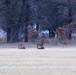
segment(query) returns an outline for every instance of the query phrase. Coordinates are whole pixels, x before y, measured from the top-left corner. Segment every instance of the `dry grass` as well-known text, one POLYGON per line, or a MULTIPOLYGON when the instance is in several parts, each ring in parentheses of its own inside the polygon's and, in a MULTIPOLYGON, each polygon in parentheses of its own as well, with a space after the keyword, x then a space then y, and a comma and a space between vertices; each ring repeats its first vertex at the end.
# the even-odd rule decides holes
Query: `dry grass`
POLYGON ((61 49, 63 48, 47 48, 43 50, 38 50, 35 48, 29 48, 22 50, 23 49, 9 48, 2 48, 4 49, 0 49, 0 75, 76 75, 76 52, 75 48, 70 49, 69 47, 69 49, 65 48, 61 49))

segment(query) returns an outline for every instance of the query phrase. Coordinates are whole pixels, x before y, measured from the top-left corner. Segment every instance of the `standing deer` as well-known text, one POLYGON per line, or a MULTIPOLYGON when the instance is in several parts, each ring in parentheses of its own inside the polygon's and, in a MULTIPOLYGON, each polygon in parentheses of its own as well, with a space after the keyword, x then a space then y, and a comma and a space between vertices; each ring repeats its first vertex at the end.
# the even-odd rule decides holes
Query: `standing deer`
POLYGON ((69 38, 70 40, 71 38, 71 34, 74 27, 76 27, 76 21, 75 21, 71 23, 70 24, 63 27, 58 27, 55 32, 58 36, 57 39, 58 37, 59 41, 64 42, 64 40, 66 44, 69 38))

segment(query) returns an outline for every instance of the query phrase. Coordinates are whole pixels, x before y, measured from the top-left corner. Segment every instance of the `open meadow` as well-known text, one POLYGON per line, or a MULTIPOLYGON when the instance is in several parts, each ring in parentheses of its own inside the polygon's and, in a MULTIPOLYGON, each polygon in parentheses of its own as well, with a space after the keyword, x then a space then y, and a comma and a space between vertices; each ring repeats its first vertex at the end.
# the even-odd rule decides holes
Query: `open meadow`
POLYGON ((1 46, 0 51, 0 75, 76 75, 76 49, 72 47, 73 48, 69 47, 71 48, 67 47, 69 48, 64 47, 60 48, 62 47, 48 47, 50 48, 46 47, 45 49, 37 49, 32 47, 28 47, 25 49, 20 49, 16 48, 17 44, 14 44, 14 46, 10 45, 12 44, 8 44, 3 46, 5 47, 3 49, 1 45, 0 48, 1 46))

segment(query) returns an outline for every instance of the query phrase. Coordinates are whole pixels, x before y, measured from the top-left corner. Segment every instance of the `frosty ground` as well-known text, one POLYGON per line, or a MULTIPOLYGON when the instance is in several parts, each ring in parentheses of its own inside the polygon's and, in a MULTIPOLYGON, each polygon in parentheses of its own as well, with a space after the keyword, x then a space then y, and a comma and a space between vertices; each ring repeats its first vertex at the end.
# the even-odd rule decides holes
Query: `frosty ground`
POLYGON ((0 47, 0 75, 76 75, 76 51, 75 47, 70 48, 72 47, 71 46, 63 47, 59 46, 61 47, 55 46, 55 47, 53 46, 49 46, 51 45, 47 46, 46 44, 45 49, 39 50, 41 49, 37 49, 35 44, 26 44, 26 49, 19 49, 17 48, 17 44, 15 43, 13 44, 1 44, 0 47))

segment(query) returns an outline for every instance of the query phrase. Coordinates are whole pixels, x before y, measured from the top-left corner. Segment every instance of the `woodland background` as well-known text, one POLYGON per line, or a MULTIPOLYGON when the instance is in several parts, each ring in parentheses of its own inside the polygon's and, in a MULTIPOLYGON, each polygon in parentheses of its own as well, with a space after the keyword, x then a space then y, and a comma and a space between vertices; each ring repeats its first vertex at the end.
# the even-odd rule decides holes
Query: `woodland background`
POLYGON ((61 28, 64 25, 66 25, 70 23, 76 19, 76 0, 0 0, 0 28, 4 30, 7 34, 7 42, 18 42, 19 40, 19 35, 23 34, 24 38, 23 36, 25 42, 28 42, 28 28, 29 24, 31 26, 36 26, 36 29, 38 33, 41 30, 48 30, 49 32, 49 38, 51 38, 51 36, 56 29, 57 28, 60 26, 61 28))

